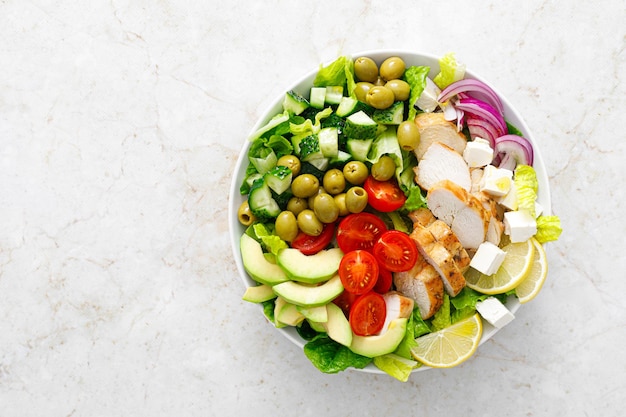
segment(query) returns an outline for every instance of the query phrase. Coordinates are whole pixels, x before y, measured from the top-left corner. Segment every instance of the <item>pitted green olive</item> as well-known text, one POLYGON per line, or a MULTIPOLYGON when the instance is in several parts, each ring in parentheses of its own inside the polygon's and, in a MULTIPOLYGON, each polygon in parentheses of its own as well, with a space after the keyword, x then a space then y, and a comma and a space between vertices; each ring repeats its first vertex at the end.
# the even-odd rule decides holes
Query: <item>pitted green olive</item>
POLYGON ((343 171, 344 177, 350 184, 357 185, 362 185, 370 173, 367 167, 363 162, 359 161, 351 161, 344 165, 343 171))
POLYGON ((358 80, 363 81, 370 82, 374 82, 378 76, 378 67, 374 60, 368 57, 358 57, 354 62, 354 73, 358 80))
POLYGON ((398 79, 393 79, 385 83, 386 87, 392 90, 396 101, 403 101, 408 99, 410 94, 410 85, 406 81, 398 79))
POLYGON ((322 223, 332 223, 336 221, 339 215, 339 209, 336 204, 334 198, 330 194, 326 193, 322 193, 317 195, 314 199, 313 205, 313 209, 316 216, 322 223))
POLYGON ((292 192, 294 196, 303 198, 307 198, 315 194, 318 190, 320 184, 318 178, 311 174, 302 174, 295 177, 292 182, 291 186, 292 192))
POLYGON ((347 210, 351 213, 358 213, 363 211, 367 205, 368 201, 368 196, 366 191, 362 187, 357 186, 349 188, 346 194, 346 204, 347 210))
POLYGON ((251 225, 256 219, 255 215, 252 212, 250 208, 247 199, 239 206, 238 213, 238 219, 241 224, 245 226, 251 225))
POLYGON ((405 120, 399 125, 397 129, 397 135, 398 143, 402 149, 409 151, 416 149, 420 142, 420 133, 418 128, 415 122, 409 120, 405 120))
POLYGON ((317 195, 324 193, 326 193, 325 189, 321 186, 319 186, 317 190, 312 196, 308 197, 307 202, 309 208, 313 209, 314 204, 314 200, 317 195))
POLYGON ((291 242, 298 234, 299 230, 296 217, 293 212, 287 210, 281 212, 277 217, 275 221, 275 230, 277 235, 282 239, 286 241, 291 242))
POLYGON ((359 82, 355 84, 354 93, 357 99, 358 100, 365 103, 367 94, 372 87, 375 85, 369 82, 359 82))
POLYGON ((338 194, 333 197, 338 208, 339 212, 339 216, 344 217, 342 216, 346 216, 351 213, 347 210, 346 201, 346 193, 341 193, 339 194, 338 194))
POLYGON ((334 168, 329 170, 324 174, 323 181, 323 187, 330 195, 335 195, 344 191, 346 184, 345 178, 343 172, 338 169, 334 168))
POLYGON ((317 218, 313 210, 309 209, 306 209, 298 214, 297 219, 298 226, 300 230, 309 235, 314 236, 319 236, 323 229, 323 225, 321 221, 317 218))
POLYGON ((386 181, 390 179, 394 176, 396 168, 395 162, 392 158, 387 155, 382 155, 377 162, 372 165, 371 169, 371 173, 374 178, 379 181, 386 181))
POLYGON ((404 73, 406 66, 404 61, 399 57, 389 57, 381 64, 379 72, 381 77, 388 81, 393 79, 397 79, 401 78, 404 73))
POLYGON ((285 155, 280 157, 277 162, 276 166, 284 166, 290 169, 294 178, 300 173, 301 163, 297 156, 293 155, 285 155))
POLYGON ((308 208, 308 204, 306 199, 298 197, 293 197, 291 198, 290 198, 287 204, 287 210, 291 212, 296 216, 303 210, 308 208))
POLYGON ((381 85, 372 87, 368 92, 366 96, 366 103, 372 107, 379 109, 385 109, 389 107, 393 104, 395 97, 393 91, 385 86, 381 85))

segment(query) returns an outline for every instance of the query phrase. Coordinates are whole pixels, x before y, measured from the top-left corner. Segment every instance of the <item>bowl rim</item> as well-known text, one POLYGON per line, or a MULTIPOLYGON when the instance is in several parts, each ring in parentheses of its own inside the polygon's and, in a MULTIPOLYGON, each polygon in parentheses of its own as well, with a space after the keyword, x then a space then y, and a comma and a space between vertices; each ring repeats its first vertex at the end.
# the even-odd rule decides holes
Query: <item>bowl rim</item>
MULTIPOLYGON (((242 173, 247 166, 247 153, 251 143, 248 139, 254 132, 266 123, 269 119, 280 111, 285 92, 291 90, 297 91, 308 83, 307 90, 300 92, 307 95, 313 80, 320 67, 306 73, 296 80, 287 85, 279 96, 271 100, 266 106, 257 121, 250 130, 240 150, 233 174, 229 190, 228 213, 229 231, 231 247, 240 279, 246 288, 255 283, 245 271, 241 258, 239 240, 244 227, 240 225, 236 213, 243 199, 239 191, 240 184, 243 179, 242 173)), ((543 159, 536 140, 532 132, 519 112, 503 94, 486 80, 466 66, 465 78, 476 79, 490 86, 499 97, 504 107, 505 119, 517 127, 532 144, 534 152, 533 166, 536 172, 539 185, 537 199, 545 214, 551 214, 551 199, 548 178, 543 159)), ((344 55, 354 59, 361 56, 368 56, 380 64, 386 57, 397 56, 402 57, 408 65, 426 65, 430 67, 429 77, 433 77, 439 70, 439 61, 441 56, 420 52, 398 49, 368 49, 344 55)), ((269 325, 302 350, 306 342, 292 326, 277 328, 267 321, 269 325)), ((479 345, 492 338, 500 330, 483 320, 483 332, 479 345)), ((506 306, 514 315, 522 305, 514 296, 510 296, 506 306)), ((371 363, 363 369, 348 368, 354 371, 377 374, 386 374, 371 363)), ((426 366, 422 366, 413 370, 412 373, 424 371, 432 368, 426 366)), ((334 61, 337 57, 320 65, 325 66, 334 61)))

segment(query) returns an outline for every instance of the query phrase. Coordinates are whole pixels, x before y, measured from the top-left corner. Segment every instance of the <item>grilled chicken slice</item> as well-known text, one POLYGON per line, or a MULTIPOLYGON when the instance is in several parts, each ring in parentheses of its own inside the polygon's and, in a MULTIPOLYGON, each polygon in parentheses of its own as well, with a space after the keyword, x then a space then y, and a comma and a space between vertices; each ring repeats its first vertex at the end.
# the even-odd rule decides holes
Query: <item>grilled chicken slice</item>
POLYGON ((447 225, 451 227, 452 231, 458 238, 464 248, 469 249, 476 249, 485 239, 489 218, 484 208, 479 200, 464 189, 451 181, 444 180, 434 185, 428 192, 427 197, 427 203, 434 216, 438 219, 444 221, 447 225))
POLYGON ((433 143, 438 142, 444 143, 452 148, 462 155, 467 143, 467 140, 463 133, 457 131, 456 124, 445 119, 444 114, 440 112, 434 113, 421 113, 416 116, 414 120, 418 128, 420 135, 420 143, 414 152, 419 162, 427 150, 433 143))
POLYGON ((413 222, 414 226, 419 225, 423 227, 427 227, 435 221, 437 220, 432 213, 428 208, 422 207, 409 213, 408 216, 413 222))
POLYGON ((413 299, 396 291, 390 291, 383 295, 386 307, 386 318, 382 330, 379 332, 384 334, 392 320, 400 318, 409 318, 413 311, 414 303, 413 299))
POLYGON ((471 185, 470 170, 462 155, 449 146, 441 142, 434 142, 426 151, 416 167, 414 167, 415 177, 415 181, 423 190, 429 190, 433 185, 442 180, 449 180, 459 185, 467 191, 470 191, 471 185))
POLYGON ((462 273, 466 271, 471 260, 467 252, 457 237, 452 231, 450 227, 441 220, 437 220, 428 227, 428 229, 435 238, 452 256, 457 267, 462 273))
POLYGON ((427 319, 433 316, 439 309, 443 302, 444 287, 442 279, 434 268, 421 257, 410 271, 402 272, 398 272, 394 273, 394 283, 397 289, 405 295, 414 300, 418 307, 422 318, 427 319))

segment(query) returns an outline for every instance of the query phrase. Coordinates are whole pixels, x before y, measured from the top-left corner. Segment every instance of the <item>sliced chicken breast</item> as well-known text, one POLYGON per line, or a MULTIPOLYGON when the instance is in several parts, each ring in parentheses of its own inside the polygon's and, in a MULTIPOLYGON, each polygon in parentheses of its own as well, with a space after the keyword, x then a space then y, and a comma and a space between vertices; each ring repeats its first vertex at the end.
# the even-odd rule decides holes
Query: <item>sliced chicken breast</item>
POLYGON ((449 180, 459 185, 467 191, 470 191, 471 185, 470 170, 462 155, 449 146, 441 142, 434 142, 426 151, 416 167, 414 168, 415 176, 415 180, 420 187, 425 190, 429 190, 436 183, 443 180, 449 180))
POLYGON ((414 303, 413 299, 396 291, 391 291, 383 295, 386 307, 386 316, 384 324, 380 334, 385 333, 391 321, 400 318, 409 318, 413 311, 414 303))
POLYGON ((467 143, 467 139, 463 133, 457 131, 456 123, 446 120, 444 114, 440 112, 434 113, 421 113, 416 116, 414 120, 420 133, 420 143, 414 152, 419 162, 432 143, 439 142, 444 143, 452 148, 462 155, 467 143))
POLYGON ((405 295, 415 301, 419 309, 422 318, 427 319, 433 316, 439 309, 443 302, 444 287, 442 279, 434 268, 421 257, 416 264, 411 270, 404 272, 398 272, 394 273, 394 283, 397 289, 405 295))

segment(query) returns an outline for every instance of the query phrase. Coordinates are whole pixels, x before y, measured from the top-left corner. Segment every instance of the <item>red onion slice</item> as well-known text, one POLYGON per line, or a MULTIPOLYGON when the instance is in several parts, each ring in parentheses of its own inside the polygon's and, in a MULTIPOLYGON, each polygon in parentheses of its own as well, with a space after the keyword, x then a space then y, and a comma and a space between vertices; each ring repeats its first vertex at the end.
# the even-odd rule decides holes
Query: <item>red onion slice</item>
POLYGON ((500 136, 495 128, 489 123, 477 116, 471 116, 473 117, 468 117, 466 122, 470 135, 472 139, 479 137, 483 139, 488 140, 492 149, 495 147, 495 141, 498 136, 500 136))
POLYGON ((494 129, 498 132, 498 136, 502 136, 508 134, 508 129, 505 121, 501 113, 498 112, 495 108, 483 101, 471 98, 465 98, 460 100, 455 104, 456 108, 479 117, 492 125, 494 129))
POLYGON ((504 113, 502 102, 496 93, 487 85, 481 81, 473 79, 464 79, 455 82, 446 87, 439 95, 437 101, 441 103, 446 101, 460 93, 471 93, 478 94, 478 98, 482 99, 496 109, 500 114, 504 113))
POLYGON ((508 134, 497 138, 496 137, 494 150, 496 154, 504 154, 499 163, 500 168, 514 169, 517 164, 529 165, 533 166, 534 154, 531 143, 527 139, 517 135, 508 134))

